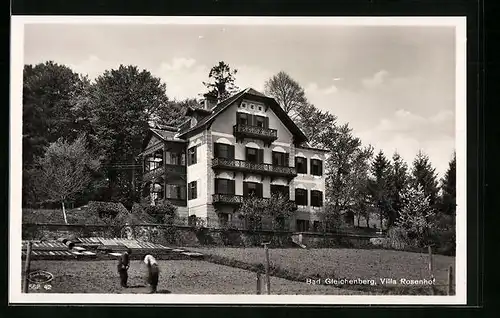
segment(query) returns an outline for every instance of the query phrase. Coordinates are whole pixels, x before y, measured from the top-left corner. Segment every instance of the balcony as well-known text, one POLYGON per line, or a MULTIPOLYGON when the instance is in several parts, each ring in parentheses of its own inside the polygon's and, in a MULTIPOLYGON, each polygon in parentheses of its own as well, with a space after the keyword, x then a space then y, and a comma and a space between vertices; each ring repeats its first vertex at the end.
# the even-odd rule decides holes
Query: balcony
POLYGON ((168 179, 174 179, 178 177, 185 179, 186 171, 186 166, 180 165, 163 165, 150 171, 146 171, 143 175, 143 181, 146 182, 156 179, 160 177, 164 177, 168 179))
MULTIPOLYGON (((233 205, 237 206, 242 204, 245 199, 246 198, 242 195, 228 194, 213 194, 213 204, 224 204, 233 205)), ((297 206, 294 200, 289 202, 292 203, 292 209, 293 211, 297 210, 297 206)), ((264 200, 270 200, 270 198, 261 198, 264 200)))
POLYGON ((233 159, 217 158, 212 159, 212 165, 213 169, 223 169, 246 172, 250 172, 272 176, 278 176, 290 178, 293 178, 298 175, 295 167, 278 166, 264 163, 253 163, 248 161, 233 159))
POLYGON ((238 205, 242 204, 244 198, 242 195, 226 194, 213 194, 212 200, 213 199, 213 204, 221 204, 238 205))
POLYGON ((144 172, 143 177, 143 182, 146 182, 151 181, 160 177, 163 177, 165 172, 165 168, 163 165, 151 170, 144 172))
POLYGON ((253 138, 263 140, 270 144, 278 138, 276 129, 264 128, 264 127, 244 125, 240 124, 233 125, 233 134, 237 140, 241 140, 244 138, 253 138))

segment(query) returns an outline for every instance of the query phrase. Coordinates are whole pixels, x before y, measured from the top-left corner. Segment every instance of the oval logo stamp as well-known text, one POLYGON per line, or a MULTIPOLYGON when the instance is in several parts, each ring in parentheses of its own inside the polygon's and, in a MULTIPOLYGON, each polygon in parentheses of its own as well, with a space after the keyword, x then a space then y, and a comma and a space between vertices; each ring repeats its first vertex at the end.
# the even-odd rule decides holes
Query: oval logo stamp
POLYGON ((30 282, 34 284, 46 284, 52 281, 54 277, 53 274, 50 273, 46 271, 36 271, 29 273, 27 278, 29 282, 30 282))

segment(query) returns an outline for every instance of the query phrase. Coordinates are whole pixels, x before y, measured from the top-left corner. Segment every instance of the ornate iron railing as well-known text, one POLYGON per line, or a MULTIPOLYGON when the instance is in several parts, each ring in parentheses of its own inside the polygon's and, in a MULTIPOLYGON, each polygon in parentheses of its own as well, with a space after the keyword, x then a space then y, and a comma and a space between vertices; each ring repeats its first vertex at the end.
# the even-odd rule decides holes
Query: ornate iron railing
POLYGON ((213 203, 219 203, 234 204, 238 205, 242 203, 244 199, 245 198, 241 195, 227 194, 213 194, 213 203))
POLYGON ((233 133, 235 136, 240 135, 245 135, 257 137, 263 137, 269 139, 277 139, 277 130, 275 129, 266 128, 257 126, 253 126, 247 125, 237 124, 233 126, 233 133))
POLYGON ((296 167, 291 167, 279 166, 270 164, 262 163, 255 163, 247 161, 234 159, 218 158, 214 158, 212 162, 213 168, 218 168, 231 169, 243 171, 262 173, 269 175, 274 175, 291 177, 295 177, 297 174, 296 167))

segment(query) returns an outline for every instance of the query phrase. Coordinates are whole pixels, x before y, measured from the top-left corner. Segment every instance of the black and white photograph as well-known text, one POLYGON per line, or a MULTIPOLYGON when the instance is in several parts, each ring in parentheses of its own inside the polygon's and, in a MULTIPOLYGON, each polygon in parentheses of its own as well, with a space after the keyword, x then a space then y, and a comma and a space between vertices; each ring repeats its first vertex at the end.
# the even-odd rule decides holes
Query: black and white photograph
POLYGON ((12 17, 11 105, 10 254, 10 301, 24 303, 140 303, 389 304, 464 304, 466 300, 466 206, 465 190, 466 112, 466 54, 465 17, 399 18, 146 17, 12 17))

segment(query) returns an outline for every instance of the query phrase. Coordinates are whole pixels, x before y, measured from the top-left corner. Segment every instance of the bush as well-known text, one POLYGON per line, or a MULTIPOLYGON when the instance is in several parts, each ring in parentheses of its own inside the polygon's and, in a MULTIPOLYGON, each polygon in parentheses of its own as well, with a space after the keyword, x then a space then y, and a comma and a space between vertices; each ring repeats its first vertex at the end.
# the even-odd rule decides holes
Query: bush
POLYGON ((113 219, 121 213, 127 215, 128 211, 123 204, 115 202, 89 201, 87 209, 90 215, 97 216, 102 219, 113 219))
POLYGON ((177 209, 178 208, 167 201, 161 203, 154 206, 143 204, 143 208, 146 214, 152 217, 156 221, 153 223, 164 224, 173 224, 175 216, 177 209))
POLYGON ((399 250, 403 250, 412 245, 408 236, 408 232, 403 228, 394 226, 389 229, 387 234, 388 238, 388 239, 384 241, 385 248, 391 248, 399 250))

